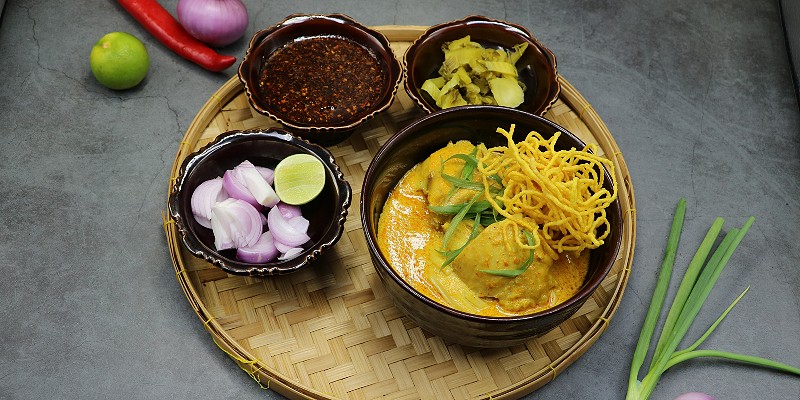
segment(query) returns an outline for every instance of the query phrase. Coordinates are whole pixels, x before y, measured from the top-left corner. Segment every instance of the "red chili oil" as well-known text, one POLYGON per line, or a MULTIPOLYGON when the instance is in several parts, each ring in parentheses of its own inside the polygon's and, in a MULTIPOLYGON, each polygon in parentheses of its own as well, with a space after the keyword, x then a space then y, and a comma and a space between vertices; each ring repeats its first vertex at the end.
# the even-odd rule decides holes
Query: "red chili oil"
POLYGON ((268 58, 262 71, 260 86, 268 105, 275 110, 288 122, 302 124, 334 124, 352 121, 364 116, 379 98, 383 89, 385 77, 378 59, 370 50, 346 38, 335 36, 316 36, 296 40, 277 50, 268 58))

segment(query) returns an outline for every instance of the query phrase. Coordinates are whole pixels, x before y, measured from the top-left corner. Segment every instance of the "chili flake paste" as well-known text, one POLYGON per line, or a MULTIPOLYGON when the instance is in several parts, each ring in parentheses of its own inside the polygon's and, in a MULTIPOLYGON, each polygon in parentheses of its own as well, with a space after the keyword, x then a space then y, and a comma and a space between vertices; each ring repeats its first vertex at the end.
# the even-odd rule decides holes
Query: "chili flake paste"
POLYGON ((267 100, 268 105, 278 112, 287 122, 303 124, 333 124, 351 121, 366 115, 370 108, 380 97, 386 77, 382 70, 380 61, 370 50, 346 38, 335 36, 316 36, 298 39, 275 51, 267 60, 263 69, 259 84, 267 100))

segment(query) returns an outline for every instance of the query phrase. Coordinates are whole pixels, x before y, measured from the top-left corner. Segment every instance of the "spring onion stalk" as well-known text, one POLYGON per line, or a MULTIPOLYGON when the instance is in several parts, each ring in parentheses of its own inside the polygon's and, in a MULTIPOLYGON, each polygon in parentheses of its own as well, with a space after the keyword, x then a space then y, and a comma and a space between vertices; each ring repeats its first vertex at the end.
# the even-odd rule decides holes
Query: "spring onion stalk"
POLYGON ((636 400, 639 396, 631 397, 632 392, 638 394, 642 384, 638 381, 638 375, 650 345, 650 341, 656 326, 660 310, 664 301, 674 263, 685 214, 685 200, 681 197, 676 209, 669 235, 666 249, 656 286, 633 356, 629 379, 628 400, 636 400))
POLYGON ((728 307, 695 343, 683 350, 673 353, 673 358, 683 353, 689 352, 694 350, 707 339, 710 335, 739 301, 743 298, 745 294, 749 291, 750 287, 748 286, 728 307))
POLYGON ((713 252, 711 250, 722 229, 724 222, 720 217, 715 220, 695 254, 684 275, 669 310, 653 353, 647 373, 639 380, 639 374, 647 354, 664 301, 671 276, 676 252, 685 213, 685 202, 682 198, 678 203, 662 265, 651 302, 632 359, 627 396, 627 400, 648 400, 664 372, 678 363, 698 357, 709 357, 733 360, 800 376, 800 368, 763 358, 716 350, 698 349, 748 291, 749 287, 740 294, 705 332, 701 337, 690 346, 681 350, 677 350, 727 263, 753 223, 755 218, 750 217, 741 229, 731 229, 713 252))
POLYGON ((712 357, 728 359, 742 362, 793 374, 800 375, 800 368, 789 365, 764 358, 752 356, 729 352, 714 350, 694 350, 671 358, 667 366, 670 367, 681 362, 698 357, 712 357))
POLYGON ((496 183, 501 187, 505 186, 504 185, 501 177, 497 174, 492 174, 487 177, 496 183))
MULTIPOLYGON (((671 306, 664 326, 663 331, 670 332, 674 326, 679 313, 683 308, 692 288, 692 284, 700 272, 701 268, 722 228, 724 221, 722 218, 717 218, 703 240, 697 252, 691 261, 671 306)), ((657 358, 663 353, 666 337, 660 336, 654 352, 653 362, 657 358)), ((650 368, 654 367, 651 362, 650 368)))

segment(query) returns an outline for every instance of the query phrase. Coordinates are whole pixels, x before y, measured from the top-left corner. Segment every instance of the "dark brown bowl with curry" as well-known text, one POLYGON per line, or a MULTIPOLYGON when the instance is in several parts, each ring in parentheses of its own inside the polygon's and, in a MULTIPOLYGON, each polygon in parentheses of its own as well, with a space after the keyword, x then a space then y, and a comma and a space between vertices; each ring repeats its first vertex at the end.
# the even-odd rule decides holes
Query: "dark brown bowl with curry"
POLYGON ((389 139, 376 155, 368 168, 361 193, 361 216, 368 248, 377 272, 396 305, 424 330, 453 342, 474 347, 503 347, 520 344, 559 325, 573 315, 589 298, 613 266, 621 242, 622 220, 613 180, 613 164, 562 127, 539 116, 506 107, 478 106, 442 110, 418 119, 389 139), (507 199, 531 195, 532 200, 558 194, 546 186, 578 187, 591 180, 593 184, 580 195, 602 203, 602 209, 572 210, 565 208, 563 218, 574 222, 579 214, 588 218, 579 222, 589 227, 590 236, 573 240, 571 228, 553 218, 538 224, 536 211, 552 216, 563 213, 554 202, 537 200, 524 207, 507 199), (494 166, 515 164, 514 153, 527 154, 531 148, 539 148, 545 156, 558 153, 538 175, 556 175, 578 169, 587 173, 575 182, 551 183, 535 177, 517 197, 512 189, 531 171, 504 172, 494 166), (512 212, 516 207, 538 209, 529 215, 512 212))

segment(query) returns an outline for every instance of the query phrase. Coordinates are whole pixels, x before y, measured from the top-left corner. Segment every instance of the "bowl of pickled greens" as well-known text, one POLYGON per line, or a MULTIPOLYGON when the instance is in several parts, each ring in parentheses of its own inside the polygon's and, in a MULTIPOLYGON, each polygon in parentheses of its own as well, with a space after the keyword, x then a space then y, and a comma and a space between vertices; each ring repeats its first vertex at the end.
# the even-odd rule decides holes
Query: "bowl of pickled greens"
POLYGON ((520 109, 537 115, 543 115, 557 100, 560 91, 555 55, 544 46, 523 26, 479 16, 471 16, 464 19, 448 22, 429 28, 409 47, 404 56, 404 65, 406 72, 405 91, 426 112, 462 106, 491 105, 520 109))

